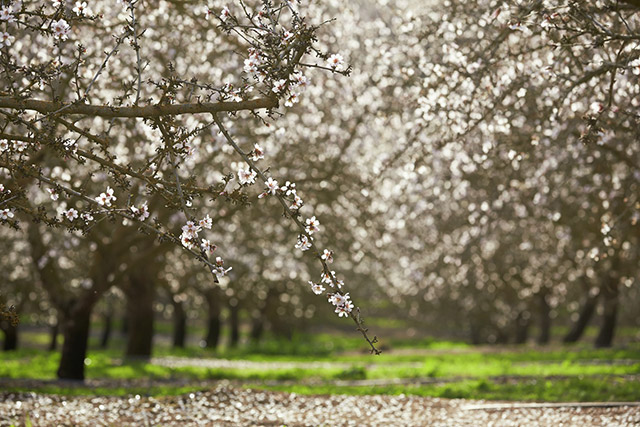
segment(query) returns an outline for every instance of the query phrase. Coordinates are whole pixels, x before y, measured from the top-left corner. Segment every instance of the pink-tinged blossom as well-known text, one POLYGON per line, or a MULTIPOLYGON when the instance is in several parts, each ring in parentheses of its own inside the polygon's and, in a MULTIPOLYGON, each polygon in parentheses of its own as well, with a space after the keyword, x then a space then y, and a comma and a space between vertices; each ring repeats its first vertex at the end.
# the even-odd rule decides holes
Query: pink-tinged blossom
POLYGON ((296 242, 295 248, 300 249, 303 251, 305 251, 311 248, 312 244, 310 240, 306 235, 300 234, 298 237, 297 244, 296 242))
POLYGON ((287 107, 291 107, 296 103, 300 100, 299 99, 298 94, 294 93, 291 93, 287 98, 284 103, 285 106, 287 107))
POLYGON ((227 6, 224 6, 219 17, 220 20, 224 22, 231 16, 230 13, 230 12, 227 6))
POLYGON ((291 181, 286 181, 284 185, 280 188, 281 192, 288 196, 292 195, 296 195, 296 188, 295 190, 296 184, 294 183, 289 182, 291 181))
POLYGON ((5 21, 10 23, 15 22, 15 17, 12 12, 12 9, 8 6, 3 6, 0 10, 0 19, 1 21, 5 21))
POLYGON ((321 256, 322 259, 328 263, 332 263, 333 261, 333 251, 332 251, 328 249, 324 249, 323 253, 321 256))
POLYGON ((88 15, 92 14, 90 12, 86 1, 82 2, 81 1, 77 1, 74 6, 73 11, 78 16, 88 15))
POLYGON ((182 228, 182 233, 194 237, 201 231, 201 226, 197 225, 192 221, 187 221, 187 222, 182 228))
POLYGON ((254 143, 254 149, 251 154, 251 157, 253 161, 257 161, 264 158, 264 152, 262 148, 256 143, 255 145, 254 143))
POLYGON ((1 34, 0 32, 0 47, 4 47, 4 46, 8 47, 12 45, 12 44, 15 40, 15 37, 6 32, 2 32, 1 34))
POLYGON ((239 182, 242 185, 250 185, 255 183, 255 178, 256 180, 257 173, 249 168, 244 169, 240 168, 237 173, 239 182))
POLYGON ((273 85, 272 91, 277 94, 282 93, 284 90, 287 84, 287 80, 283 79, 281 79, 275 82, 274 83, 274 87, 273 85))
POLYGON ((217 248, 217 246, 209 241, 208 239, 202 239, 201 242, 201 247, 204 252, 209 253, 213 253, 217 248))
POLYGON ((228 272, 232 270, 232 268, 231 267, 226 269, 224 267, 224 262, 222 258, 220 257, 216 257, 216 270, 217 274, 221 276, 225 276, 228 272))
POLYGON ((10 209, 6 208, 2 210, 0 210, 0 219, 5 220, 6 220, 10 219, 14 217, 14 214, 10 209))
POLYGON ((5 151, 9 149, 9 145, 7 140, 6 139, 2 139, 1 141, 0 139, 0 150, 1 152, 5 151))
POLYGON ((295 195, 294 196, 294 200, 290 207, 289 208, 293 210, 297 210, 301 208, 303 205, 303 201, 299 196, 295 195))
POLYGON ((331 271, 331 272, 326 271, 322 273, 321 278, 321 282, 329 284, 332 288, 334 286, 332 278, 335 277, 335 271, 331 271))
POLYGON ((318 220, 317 220, 315 216, 312 217, 307 219, 306 222, 306 227, 305 229, 308 234, 314 234, 312 233, 317 232, 321 229, 319 229, 320 224, 318 220))
POLYGON ((78 212, 76 209, 72 208, 69 209, 63 212, 63 214, 69 221, 73 221, 78 218, 78 212))
POLYGON ((66 40, 70 32, 70 27, 67 22, 67 21, 63 19, 56 20, 58 21, 53 21, 51 27, 54 32, 55 37, 61 40, 66 40))
POLYGON ((338 70, 343 64, 344 60, 342 55, 338 54, 334 54, 329 57, 327 62, 328 62, 329 67, 334 70, 338 70))
POLYGON ((318 295, 322 294, 325 290, 325 288, 320 284, 313 283, 312 281, 307 282, 311 285, 312 292, 317 295, 318 295))
POLYGON ((214 11, 208 7, 206 6, 204 7, 204 11, 205 19, 208 20, 209 20, 210 17, 214 15, 214 11))
POLYGON ((47 192, 49 193, 50 197, 50 199, 54 201, 58 200, 59 196, 59 195, 54 188, 47 188, 47 192))
POLYGON ((186 233, 182 233, 181 237, 180 237, 182 245, 188 249, 192 249, 195 245, 196 237, 186 233))
POLYGON ((149 212, 147 202, 144 202, 142 206, 139 208, 132 206, 130 208, 131 211, 138 220, 142 221, 146 220, 149 216, 149 212))
POLYGON ((272 179, 274 178, 269 177, 265 183, 266 187, 266 193, 273 195, 275 195, 277 191, 279 188, 277 180, 272 179))
POLYGON ((310 82, 310 80, 300 72, 296 73, 292 75, 292 80, 299 90, 304 91, 308 86, 310 82))
POLYGON ((212 218, 207 214, 205 217, 198 222, 199 226, 205 229, 211 229, 212 227, 212 218))
POLYGON ((352 302, 350 301, 345 302, 347 303, 337 306, 336 305, 335 313, 336 313, 341 317, 348 317, 354 306, 352 302))
POLYGON ((112 206, 112 202, 118 199, 114 196, 114 192, 112 188, 108 187, 107 187, 106 191, 102 193, 97 197, 95 199, 101 206, 105 206, 109 207, 112 206))

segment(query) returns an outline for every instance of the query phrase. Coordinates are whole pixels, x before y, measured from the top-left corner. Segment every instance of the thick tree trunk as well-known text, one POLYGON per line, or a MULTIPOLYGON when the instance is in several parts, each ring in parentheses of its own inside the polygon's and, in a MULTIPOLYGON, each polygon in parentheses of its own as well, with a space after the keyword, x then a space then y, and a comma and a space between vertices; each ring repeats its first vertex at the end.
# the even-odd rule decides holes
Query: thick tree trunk
POLYGON ((529 338, 530 318, 530 314, 527 310, 523 310, 518 313, 516 320, 515 341, 516 344, 525 344, 529 338))
POLYGON ((50 326, 50 339, 48 349, 48 351, 52 352, 56 350, 57 349, 57 345, 59 330, 59 321, 60 320, 56 319, 56 323, 50 326))
POLYGON ((186 336, 187 318, 186 313, 183 302, 171 301, 174 308, 173 321, 174 325, 173 334, 173 348, 185 348, 186 336))
POLYGON ((578 319, 573 325, 571 329, 565 337, 564 336, 563 342, 568 343, 573 343, 578 341, 582 336, 596 309, 599 294, 592 296, 588 296, 580 311, 578 319))
POLYGON ((1 320, 0 322, 2 323, 0 328, 4 334, 3 345, 3 351, 9 351, 16 350, 18 346, 18 326, 13 324, 8 320, 1 320))
POLYGON ((152 353, 152 347, 154 327, 154 315, 153 306, 155 290, 153 282, 143 273, 139 274, 134 274, 130 276, 128 286, 125 291, 127 298, 127 321, 128 327, 127 342, 125 356, 133 358, 150 358, 152 353))
POLYGON ((234 348, 238 346, 240 334, 239 315, 239 302, 236 300, 231 301, 229 308, 230 310, 229 318, 230 334, 229 348, 234 348))
POLYGON ((67 312, 58 314, 62 316, 62 322, 61 326, 64 339, 62 350, 61 358, 57 374, 59 379, 80 380, 84 380, 84 374, 85 360, 87 352, 91 312, 93 308, 93 304, 89 303, 79 303, 77 302, 72 304, 70 309, 67 312))
POLYGON ((111 311, 110 311, 105 314, 104 319, 104 326, 101 337, 100 344, 100 348, 105 349, 108 347, 109 342, 111 335, 112 329, 113 315, 111 311))
POLYGON ((205 338, 206 346, 208 348, 214 349, 218 346, 221 332, 221 320, 220 316, 221 312, 221 297, 220 292, 216 289, 211 289, 206 294, 208 309, 207 334, 205 338))
POLYGON ((619 289, 617 275, 614 273, 608 277, 606 285, 601 288, 602 297, 604 308, 601 327, 595 342, 595 347, 611 347, 614 337, 618 311, 618 300, 619 289))
POLYGON ((540 345, 548 344, 550 340, 551 334, 551 318, 550 316, 551 308, 547 300, 548 291, 544 289, 538 294, 539 302, 539 334, 536 342, 540 345))

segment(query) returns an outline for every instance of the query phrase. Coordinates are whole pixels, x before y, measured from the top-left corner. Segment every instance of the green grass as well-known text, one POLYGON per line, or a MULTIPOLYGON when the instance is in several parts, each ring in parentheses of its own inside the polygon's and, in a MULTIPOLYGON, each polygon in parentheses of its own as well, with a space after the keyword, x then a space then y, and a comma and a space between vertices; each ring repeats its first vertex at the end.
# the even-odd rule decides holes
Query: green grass
MULTIPOLYGON (((322 335, 309 339, 297 337, 289 341, 269 340, 264 345, 216 352, 196 347, 177 350, 159 346, 153 356, 199 357, 206 358, 214 357, 264 362, 299 362, 293 367, 222 369, 191 366, 170 368, 138 360, 123 360, 121 350, 89 350, 86 378, 113 380, 113 386, 87 387, 45 382, 34 391, 70 395, 84 394, 93 395, 171 395, 194 391, 216 380, 224 379, 259 387, 302 393, 393 394, 412 394, 424 396, 484 399, 560 401, 564 400, 597 401, 620 400, 640 400, 640 388, 637 383, 640 372, 640 344, 614 349, 595 349, 577 346, 534 349, 526 346, 472 347, 460 343, 423 340, 410 342, 399 340, 390 347, 401 351, 388 351, 379 356, 359 353, 363 345, 358 338, 322 335), (360 380, 388 380, 397 379, 420 379, 421 385, 390 385, 386 386, 358 385, 360 380), (322 369, 304 366, 311 361, 341 363, 322 369), (344 385, 336 385, 335 380, 357 382, 344 385), (140 380, 128 386, 121 381, 140 380)), ((26 391, 25 387, 13 379, 33 379, 54 380, 60 354, 27 348, 13 352, 0 353, 0 383, 5 390, 26 391)))
POLYGON ((498 400, 515 400, 552 402, 573 401, 640 401, 640 390, 636 379, 612 378, 575 378, 555 380, 530 378, 525 380, 504 383, 485 379, 465 380, 449 383, 438 384, 401 386, 397 385, 379 386, 344 386, 340 387, 320 385, 271 386, 249 385, 246 387, 292 392, 300 394, 335 394, 366 395, 377 394, 429 396, 429 397, 498 400))

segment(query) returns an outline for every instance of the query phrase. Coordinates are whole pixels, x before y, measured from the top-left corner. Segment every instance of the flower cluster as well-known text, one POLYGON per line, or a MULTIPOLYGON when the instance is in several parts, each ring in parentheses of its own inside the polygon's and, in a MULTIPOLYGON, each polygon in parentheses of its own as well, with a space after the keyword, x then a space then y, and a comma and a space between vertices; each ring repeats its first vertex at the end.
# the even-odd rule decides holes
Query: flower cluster
POLYGON ((113 202, 118 199, 114 196, 114 191, 111 187, 107 187, 106 191, 102 193, 97 197, 94 199, 102 206, 111 207, 113 202))
POLYGON ((341 317, 346 317, 350 314, 354 307, 353 303, 350 299, 349 293, 342 294, 340 293, 333 293, 328 295, 329 302, 335 306, 335 312, 341 317))

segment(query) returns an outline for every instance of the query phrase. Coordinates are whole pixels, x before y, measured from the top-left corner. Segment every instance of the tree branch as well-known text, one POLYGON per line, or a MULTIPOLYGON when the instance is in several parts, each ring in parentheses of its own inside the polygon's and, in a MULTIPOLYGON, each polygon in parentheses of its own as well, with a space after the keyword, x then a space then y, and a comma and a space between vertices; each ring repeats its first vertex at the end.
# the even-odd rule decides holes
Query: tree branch
POLYGON ((268 109, 277 107, 278 103, 276 98, 266 97, 237 102, 195 103, 139 106, 119 107, 103 105, 96 105, 73 103, 54 102, 32 99, 21 100, 5 96, 0 98, 0 108, 6 108, 18 110, 33 110, 44 114, 53 113, 64 108, 64 114, 77 114, 89 116, 112 117, 155 117, 185 114, 228 112, 245 110, 268 109))

